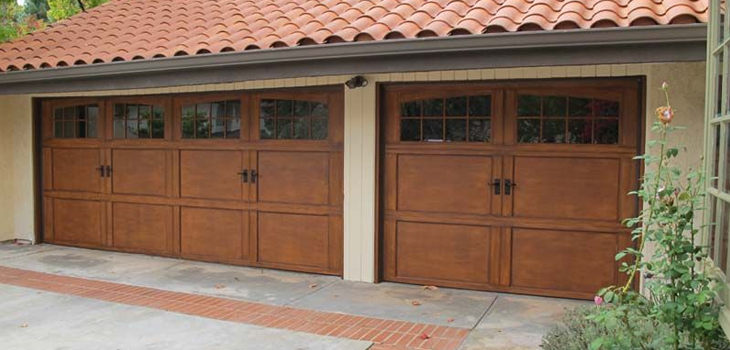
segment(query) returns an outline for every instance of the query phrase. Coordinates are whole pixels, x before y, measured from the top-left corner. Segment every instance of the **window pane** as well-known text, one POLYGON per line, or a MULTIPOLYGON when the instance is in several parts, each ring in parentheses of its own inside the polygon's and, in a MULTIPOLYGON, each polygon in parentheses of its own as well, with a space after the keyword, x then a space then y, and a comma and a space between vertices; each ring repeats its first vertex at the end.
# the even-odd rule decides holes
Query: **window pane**
POLYGON ((309 138, 309 118, 304 117, 294 118, 294 132, 293 139, 305 139, 309 138))
POLYGON ((273 100, 267 99, 263 99, 260 103, 260 117, 263 118, 273 118, 275 115, 275 101, 273 100))
POLYGON ((541 142, 540 135, 540 119, 518 119, 518 143, 537 143, 541 142))
POLYGON ((565 143, 565 119, 544 119, 542 127, 543 139, 544 143, 565 143))
POLYGON ((205 119, 199 119, 195 120, 195 138, 200 139, 210 138, 211 126, 209 120, 205 119))
POLYGON ((727 174, 730 172, 730 123, 725 123, 726 137, 726 146, 725 155, 726 153, 725 160, 724 185, 724 192, 730 192, 730 175, 727 174))
POLYGON ((446 141, 466 141, 466 127, 467 123, 466 119, 446 119, 446 141))
POLYGON ((402 103, 401 106, 401 116, 404 117, 417 117, 421 116, 421 105, 420 101, 413 101, 411 102, 402 103))
POLYGON ((591 101, 590 99, 581 98, 577 98, 569 97, 569 116, 574 117, 585 117, 592 116, 592 112, 591 101))
POLYGON ((710 185, 714 188, 718 188, 718 184, 720 157, 721 133, 721 125, 718 124, 714 126, 714 132, 712 133, 714 138, 713 143, 714 146, 711 150, 712 154, 711 157, 712 161, 710 178, 711 176, 710 185))
POLYGON ((293 114, 293 105, 292 101, 288 100, 277 100, 276 103, 276 116, 279 117, 291 117, 293 114))
POLYGON ((568 121, 568 142, 576 144, 590 144, 592 140, 592 126, 590 120, 582 119, 572 119, 568 121))
POLYGON ((85 121, 77 121, 76 124, 76 138, 86 138, 86 127, 87 125, 85 121))
POLYGON ((209 119, 210 117, 211 111, 210 113, 211 108, 211 104, 207 103, 205 104, 200 104, 196 105, 196 118, 199 119, 209 119))
POLYGON ((150 119, 152 116, 152 106, 148 105, 140 105, 139 108, 139 118, 142 119, 150 119))
POLYGON ((594 143, 599 144, 618 144, 619 128, 619 123, 617 119, 601 119, 599 120, 595 120, 594 125, 594 143))
POLYGON ((226 123, 226 138, 231 139, 241 138, 240 137, 240 130, 241 124, 240 119, 229 119, 226 123))
POLYGON ((311 139, 316 140, 326 140, 328 137, 328 119, 324 118, 313 118, 311 122, 312 124, 311 129, 312 127, 312 132, 311 139))
POLYGON ((723 272, 727 274, 728 252, 728 236, 730 233, 730 204, 721 201, 721 205, 717 206, 720 208, 722 215, 721 223, 719 227, 719 233, 722 237, 720 242, 719 261, 719 267, 723 272))
POLYGON ((311 116, 316 117, 320 117, 327 118, 329 113, 328 112, 328 105, 320 102, 315 102, 311 103, 311 116))
POLYGON ((116 118, 113 122, 113 137, 117 139, 121 139, 125 138, 125 122, 122 118, 122 120, 116 118))
POLYGON ((74 119, 75 115, 75 108, 73 107, 65 107, 64 110, 63 115, 64 115, 63 119, 67 120, 71 120, 74 119))
POLYGON ((421 141, 420 134, 420 119, 401 119, 400 131, 401 135, 400 140, 403 141, 421 141))
POLYGON ((304 117, 309 116, 310 110, 310 103, 307 101, 295 101, 294 108, 294 116, 299 117, 304 117))
POLYGON ((455 97, 446 99, 446 116, 467 116, 467 97, 455 97))
POLYGON ((127 129, 126 138, 131 139, 135 139, 139 138, 138 131, 138 121, 136 120, 128 120, 127 123, 127 129))
POLYGON ((263 139, 274 139, 275 133, 275 120, 272 118, 266 118, 264 119, 260 119, 260 138, 263 139))
POLYGON ((541 116, 541 108, 540 104, 541 99, 539 96, 523 95, 518 95, 518 116, 541 116))
POLYGON ((564 97, 556 97, 552 96, 550 97, 546 97, 543 99, 544 107, 544 115, 551 117, 561 117, 566 116, 567 112, 567 99, 564 97))
POLYGON ((160 106, 154 106, 153 113, 153 118, 156 119, 164 119, 164 107, 160 106))
POLYGON ((183 107, 182 114, 182 126, 183 138, 195 138, 194 114, 195 114, 193 106, 187 106, 183 107))
POLYGON ((443 119, 423 119, 423 141, 443 141, 443 133, 444 129, 443 125, 444 123, 443 119))
POLYGON ((292 126, 293 124, 292 119, 285 119, 277 118, 276 123, 276 131, 277 139, 292 139, 292 126))
POLYGON ((140 119, 138 126, 138 134, 140 138, 149 138, 150 136, 150 128, 149 119, 140 119))
POLYGON ((113 118, 116 119, 124 119, 125 115, 125 105, 123 104, 114 104, 114 114, 113 118))
POLYGON ((58 121, 54 123, 54 137, 59 138, 63 138, 63 134, 64 130, 63 122, 58 121))
POLYGON ((97 138, 98 136, 98 118, 96 117, 92 117, 94 118, 89 117, 87 121, 87 133, 86 137, 89 138, 97 138))
POLYGON ((75 128, 75 122, 73 121, 65 121, 64 124, 64 128, 63 137, 66 138, 74 138, 75 136, 74 130, 75 128))
POLYGON ((129 119, 136 119, 138 118, 139 110, 137 105, 126 105, 127 110, 126 113, 126 117, 129 119))
POLYGON ((217 119, 226 117, 225 107, 225 102, 215 102, 211 104, 211 118, 213 119, 217 119))
POLYGON ((54 110, 54 119, 58 121, 58 120, 62 120, 64 118, 63 109, 61 108, 57 108, 55 109, 54 110))
POLYGON ((155 119, 151 122, 152 124, 152 138, 160 139, 164 138, 164 120, 155 119))
POLYGON ((484 96, 473 96, 469 98, 469 116, 491 116, 491 96, 488 95, 484 96))
POLYGON ((619 103, 614 101, 598 100, 594 100, 593 104, 594 110, 594 115, 600 117, 615 117, 619 116, 619 103))
POLYGON ((490 142, 491 136, 491 119, 469 119, 469 142, 490 142))
POLYGON ((444 116, 444 103, 443 99, 431 99, 429 100, 423 100, 423 116, 444 116))
POLYGON ((75 118, 78 120, 86 120, 86 106, 80 106, 76 108, 76 114, 75 118))
POLYGON ((708 256, 712 258, 715 262, 719 261, 715 256, 716 235, 718 231, 717 214, 717 205, 718 199, 709 194, 710 205, 709 206, 709 225, 708 229, 709 237, 709 250, 708 256))

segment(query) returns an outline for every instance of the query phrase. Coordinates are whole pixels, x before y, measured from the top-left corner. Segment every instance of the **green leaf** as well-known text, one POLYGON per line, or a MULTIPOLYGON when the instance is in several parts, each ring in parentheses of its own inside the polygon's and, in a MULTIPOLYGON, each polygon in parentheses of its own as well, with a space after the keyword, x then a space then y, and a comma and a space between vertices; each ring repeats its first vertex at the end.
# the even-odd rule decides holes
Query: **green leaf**
POLYGON ((601 348, 605 340, 605 338, 604 337, 600 337, 591 342, 590 346, 590 350, 597 350, 601 348))

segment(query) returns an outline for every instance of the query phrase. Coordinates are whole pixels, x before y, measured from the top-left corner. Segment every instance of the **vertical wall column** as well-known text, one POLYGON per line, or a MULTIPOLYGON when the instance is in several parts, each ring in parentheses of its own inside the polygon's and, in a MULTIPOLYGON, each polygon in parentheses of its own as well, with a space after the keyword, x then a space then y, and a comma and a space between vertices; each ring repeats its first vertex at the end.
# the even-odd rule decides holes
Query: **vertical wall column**
POLYGON ((345 89, 344 176, 344 279, 352 281, 374 282, 375 277, 375 239, 376 235, 375 214, 376 158, 376 84, 374 77, 368 77, 369 83, 366 87, 354 89, 345 89))
POLYGON ((26 95, 0 96, 0 159, 0 241, 16 238, 34 240, 34 173, 33 168, 32 103, 31 97, 26 95))

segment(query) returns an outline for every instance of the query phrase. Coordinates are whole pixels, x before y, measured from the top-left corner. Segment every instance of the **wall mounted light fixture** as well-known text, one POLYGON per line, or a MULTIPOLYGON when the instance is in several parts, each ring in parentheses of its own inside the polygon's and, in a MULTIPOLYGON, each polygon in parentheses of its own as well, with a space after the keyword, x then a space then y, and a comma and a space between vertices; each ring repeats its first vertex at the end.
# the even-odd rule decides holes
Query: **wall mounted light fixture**
POLYGON ((368 85, 368 81, 365 77, 361 76, 355 76, 347 81, 345 84, 348 88, 353 89, 361 87, 364 87, 368 85))

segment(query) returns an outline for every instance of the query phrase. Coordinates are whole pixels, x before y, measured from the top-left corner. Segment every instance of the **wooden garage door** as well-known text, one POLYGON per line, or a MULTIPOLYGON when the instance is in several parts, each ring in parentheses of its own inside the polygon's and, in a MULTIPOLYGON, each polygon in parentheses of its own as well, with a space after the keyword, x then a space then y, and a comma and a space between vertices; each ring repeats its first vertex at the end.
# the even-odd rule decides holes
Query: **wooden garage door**
POLYGON ((591 298, 601 287, 619 283, 622 279, 613 256, 631 243, 629 231, 621 225, 621 220, 636 214, 636 200, 626 194, 636 187, 637 167, 632 158, 637 152, 637 131, 640 127, 637 80, 546 81, 516 84, 400 85, 387 86, 384 91, 384 125, 382 261, 384 280, 566 297, 591 298))
POLYGON ((199 260, 333 274, 342 274, 342 127, 343 109, 341 87, 305 90, 241 93, 61 100, 43 101, 43 134, 44 240, 52 243, 186 258, 199 260))

